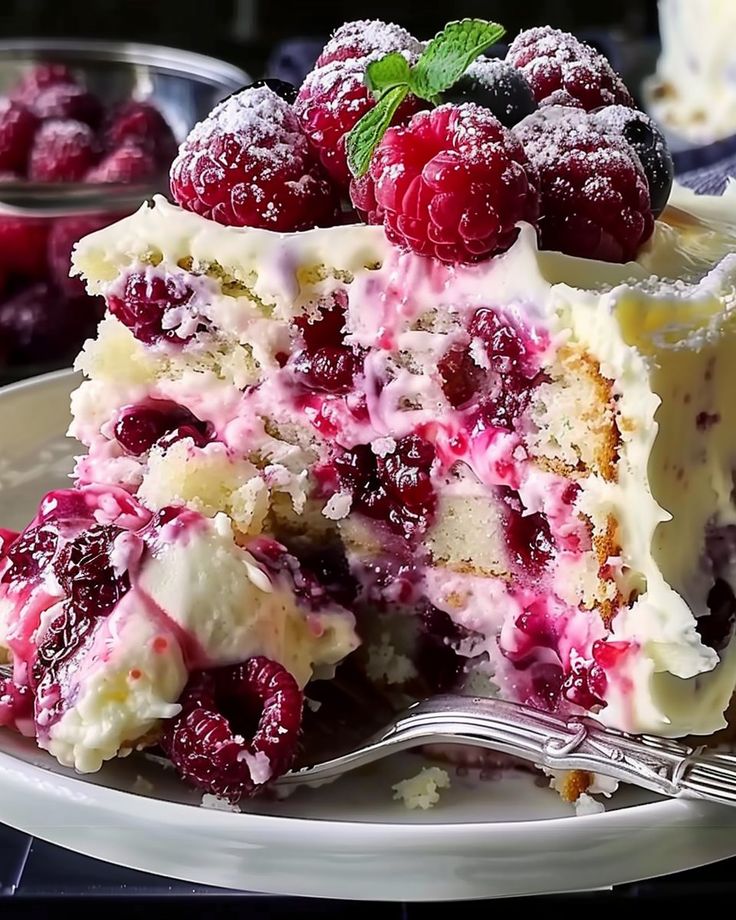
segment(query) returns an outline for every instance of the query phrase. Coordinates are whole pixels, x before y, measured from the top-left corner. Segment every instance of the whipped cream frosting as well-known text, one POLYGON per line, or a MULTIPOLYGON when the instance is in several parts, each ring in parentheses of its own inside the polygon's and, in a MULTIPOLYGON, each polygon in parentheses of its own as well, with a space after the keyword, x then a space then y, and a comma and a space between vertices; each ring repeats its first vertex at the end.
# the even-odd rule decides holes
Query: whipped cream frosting
POLYGON ((659 0, 659 21, 662 46, 656 73, 646 84, 647 103, 652 115, 677 136, 694 143, 709 143, 736 133, 736 49, 733 38, 736 27, 736 5, 730 0, 659 0))
MULTIPOLYGON (((263 317, 284 321, 306 308, 306 297, 329 292, 352 276, 351 301, 370 303, 351 330, 354 343, 385 342, 400 351, 402 340, 417 354, 426 342, 428 367, 437 359, 431 335, 410 328, 413 319, 427 312, 436 317, 489 304, 523 320, 526 329, 538 329, 540 350, 574 339, 600 362, 601 372, 613 382, 623 424, 617 480, 588 477, 577 507, 595 519, 610 510, 618 522, 623 559, 611 561, 621 585, 637 597, 615 617, 608 640, 628 650, 610 670, 603 719, 623 729, 664 734, 711 733, 724 725, 723 714, 736 682, 736 650, 717 652, 700 641, 695 618, 707 614, 706 597, 714 576, 704 540, 709 528, 728 529, 736 520, 731 494, 736 448, 733 440, 736 382, 734 306, 736 286, 736 198, 732 186, 722 200, 698 198, 679 188, 637 261, 619 266, 538 251, 533 230, 522 225, 519 239, 507 254, 475 267, 431 266, 414 256, 395 252, 378 227, 354 226, 283 235, 257 230, 222 227, 157 199, 131 217, 84 239, 75 249, 74 264, 93 292, 107 292, 122 270, 143 263, 206 269, 221 279, 227 297, 211 289, 198 308, 227 341, 257 357, 251 373, 274 366, 279 334, 263 317)), ((102 430, 113 408, 152 396, 174 400, 211 422, 233 456, 256 443, 266 450, 278 448, 252 419, 261 412, 287 417, 284 395, 267 380, 244 402, 229 368, 176 368, 176 358, 141 347, 115 320, 107 320, 111 352, 91 344, 79 361, 91 378, 75 395, 73 433, 91 448, 77 474, 113 476, 110 464, 122 464, 134 487, 144 474, 132 459, 116 456, 102 430), (123 363, 108 357, 125 352, 123 363)), ((390 448, 385 441, 432 419, 431 409, 398 413, 396 401, 411 393, 431 404, 432 376, 402 370, 370 408, 374 452, 390 448)), ((563 536, 568 523, 562 518, 552 479, 530 471, 514 481, 529 508, 541 507, 563 536)), ((569 654, 588 657, 593 643, 606 635, 606 627, 589 613, 580 610, 567 622, 569 654)), ((423 588, 441 610, 444 596, 476 596, 472 577, 434 571, 428 571, 423 588)), ((502 483, 491 444, 476 442, 463 458, 479 482, 502 483)), ((311 456, 308 444, 276 460, 291 491, 311 456)), ((483 620, 484 587, 462 614, 490 638, 504 631, 504 622, 483 620)), ((341 438, 365 444, 367 431, 340 416, 341 438)), ((494 682, 500 686, 520 679, 496 653, 494 682)), ((347 498, 331 503, 326 516, 339 521, 347 510, 347 498)))
MULTIPOLYGON (((23 578, 14 576, 10 559, 0 560, 0 644, 11 652, 16 687, 28 688, 37 652, 65 619, 68 648, 52 650, 53 670, 37 683, 32 715, 37 741, 62 763, 83 772, 97 771, 103 762, 133 748, 181 709, 177 703, 191 671, 239 663, 261 654, 284 665, 303 687, 315 673, 330 676, 333 666, 358 645, 352 614, 333 603, 314 608, 299 601, 289 574, 270 570, 246 548, 236 545, 230 520, 223 513, 210 518, 185 510, 163 524, 126 492, 116 487, 89 486, 78 491, 64 490, 47 495, 26 534, 41 526, 54 534, 55 550, 23 578), (92 618, 79 632, 67 624, 72 614, 55 566, 78 534, 95 525, 119 528, 109 557, 116 578, 126 578, 128 587, 109 612, 92 618)), ((5 722, 17 720, 17 713, 2 713, 5 722)))

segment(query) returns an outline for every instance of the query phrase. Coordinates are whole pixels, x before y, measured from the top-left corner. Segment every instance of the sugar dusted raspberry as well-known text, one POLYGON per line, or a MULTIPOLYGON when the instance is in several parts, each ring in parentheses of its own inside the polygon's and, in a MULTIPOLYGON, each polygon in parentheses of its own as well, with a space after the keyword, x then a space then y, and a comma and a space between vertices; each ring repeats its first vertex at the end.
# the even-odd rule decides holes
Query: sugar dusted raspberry
POLYGON ((69 356, 71 352, 79 347, 84 336, 90 332, 93 318, 85 310, 73 308, 49 285, 38 283, 18 291, 10 298, 0 303, 0 340, 8 347, 10 364, 50 361, 69 356))
POLYGON ((189 134, 171 168, 171 190, 176 201, 183 207, 226 225, 249 226, 284 232, 333 225, 338 209, 337 194, 315 159, 292 108, 266 86, 249 89, 227 99, 189 134))
POLYGON ((84 296, 85 289, 82 279, 69 277, 72 250, 75 244, 85 236, 113 222, 115 215, 84 215, 59 218, 53 221, 48 237, 48 265, 50 276, 57 287, 70 297, 84 296))
POLYGON ((335 31, 318 58, 315 66, 319 68, 333 62, 365 57, 377 52, 382 56, 398 51, 408 51, 414 54, 421 54, 422 46, 408 31, 397 25, 379 20, 360 20, 345 23, 335 31))
POLYGON ((654 225, 646 177, 637 156, 621 136, 601 134, 587 113, 564 107, 548 107, 530 116, 514 129, 532 162, 539 171, 542 212, 539 226, 543 248, 557 250, 576 256, 612 262, 624 262, 634 259, 641 246, 651 235, 654 225))
MULTIPOLYGON (((364 83, 367 63, 383 55, 375 55, 370 58, 335 60, 309 73, 300 90, 295 105, 295 110, 312 145, 317 152, 324 167, 335 182, 345 191, 349 187, 350 177, 345 146, 347 135, 364 114, 374 107, 376 101, 364 83)), ((420 106, 420 101, 409 95, 399 108, 393 120, 393 124, 403 124, 420 106)))
POLYGON ((7 99, 0 99, 0 171, 6 171, 22 173, 25 169, 28 156, 36 129, 38 125, 38 119, 30 110, 21 104, 7 99))
POLYGON ((374 181, 376 202, 384 210, 384 225, 390 241, 419 253, 452 263, 477 261, 507 250, 518 236, 518 221, 536 222, 538 215, 537 177, 517 138, 488 111, 471 103, 458 107, 447 105, 415 115, 407 127, 389 128, 374 155, 370 171, 374 181))
POLYGON ((369 172, 359 178, 352 177, 349 190, 352 203, 362 221, 368 224, 381 224, 383 220, 383 210, 376 201, 375 184, 372 176, 369 172))
POLYGON ((113 150, 124 145, 131 145, 147 150, 152 155, 159 166, 168 168, 176 155, 177 147, 173 132, 159 110, 150 103, 132 100, 125 103, 112 112, 103 133, 104 144, 107 150, 113 150))
POLYGON ((29 179, 41 182, 73 182, 81 180, 97 160, 97 147, 94 135, 90 127, 78 121, 55 119, 43 123, 35 137, 29 160, 29 179))
POLYGON ((42 63, 35 66, 29 71, 24 76, 11 92, 10 97, 25 104, 32 103, 41 91, 48 87, 59 84, 76 85, 76 81, 72 73, 66 65, 59 63, 42 63))
POLYGON ((157 164, 153 156, 145 149, 129 144, 118 148, 107 155, 95 166, 90 170, 85 178, 90 183, 100 182, 105 183, 136 183, 148 181, 158 172, 157 164))
POLYGON ((182 778, 197 788, 235 803, 254 794, 264 783, 286 772, 290 767, 296 753, 302 719, 303 697, 292 675, 279 664, 264 657, 254 657, 242 665, 194 674, 179 701, 182 707, 181 713, 166 725, 161 744, 182 778), (256 732, 248 739, 248 725, 258 719, 256 732))
POLYGON ((0 216, 0 266, 7 275, 17 275, 27 278, 35 279, 44 277, 46 270, 46 250, 50 221, 37 218, 14 216, 0 216))
POLYGON ((613 70, 605 57, 570 34, 544 25, 521 32, 510 45, 506 60, 521 71, 532 88, 535 98, 540 105, 562 105, 578 107, 590 111, 601 106, 617 104, 632 106, 633 100, 623 81, 613 70))
POLYGON ((103 111, 102 104, 96 96, 78 85, 66 83, 55 83, 39 91, 38 95, 33 100, 29 102, 29 106, 38 117, 43 120, 54 119, 69 119, 82 122, 94 128, 101 122, 103 111))

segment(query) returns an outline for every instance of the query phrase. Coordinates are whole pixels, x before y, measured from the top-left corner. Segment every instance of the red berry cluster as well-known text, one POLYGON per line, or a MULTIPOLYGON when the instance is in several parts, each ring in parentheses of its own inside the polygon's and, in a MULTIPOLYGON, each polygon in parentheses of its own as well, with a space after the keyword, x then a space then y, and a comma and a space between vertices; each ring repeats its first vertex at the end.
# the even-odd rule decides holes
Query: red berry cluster
MULTIPOLYGON (((167 168, 176 151, 174 136, 160 112, 150 104, 130 100, 106 112, 100 99, 80 84, 64 64, 41 64, 28 72, 0 101, 0 182, 27 180, 38 183, 90 182, 127 183, 149 181, 167 168)), ((87 297, 80 281, 69 278, 71 248, 79 238, 113 221, 119 214, 98 215, 52 219, 0 216, 0 366, 53 361, 69 357, 93 327, 101 311, 97 301, 87 297)))
MULTIPOLYGON (((408 93, 373 153, 368 172, 357 179, 350 176, 345 148, 351 130, 377 103, 365 80, 368 66, 389 54, 402 55, 411 66, 421 56, 424 47, 403 28, 378 21, 359 21, 343 25, 327 43, 292 104, 259 84, 222 104, 185 142, 172 171, 172 194, 182 206, 223 223, 293 231, 337 222, 336 201, 349 193, 355 211, 364 222, 384 225, 388 238, 398 246, 451 264, 477 262, 502 253, 512 247, 522 220, 538 228, 542 246, 577 255, 619 262, 633 258, 653 230, 653 210, 660 211, 672 183, 669 156, 650 122, 642 127, 628 90, 603 55, 568 34, 546 27, 523 31, 512 43, 505 61, 480 60, 443 95, 435 109, 408 93), (575 111, 586 125, 584 140, 575 127, 564 140, 560 129, 533 109, 554 115, 562 106, 575 111), (592 115, 607 107, 616 107, 615 120, 592 115), (656 185, 655 209, 648 191, 656 185), (634 136, 647 132, 647 144, 634 136)), ((329 376, 349 380, 348 358, 331 355, 329 376)), ((319 361, 308 372, 320 376, 319 361)))
POLYGON ((0 102, 0 171, 4 178, 25 178, 39 182, 91 181, 106 182, 147 180, 169 165, 175 153, 176 145, 171 130, 160 112, 150 104, 130 100, 107 112, 99 98, 80 84, 66 66, 42 64, 29 72, 0 102), (121 163, 129 164, 122 168, 124 178, 120 179, 121 163), (133 149, 138 153, 134 158, 129 152, 133 149), (128 165, 135 161, 135 169, 128 165))

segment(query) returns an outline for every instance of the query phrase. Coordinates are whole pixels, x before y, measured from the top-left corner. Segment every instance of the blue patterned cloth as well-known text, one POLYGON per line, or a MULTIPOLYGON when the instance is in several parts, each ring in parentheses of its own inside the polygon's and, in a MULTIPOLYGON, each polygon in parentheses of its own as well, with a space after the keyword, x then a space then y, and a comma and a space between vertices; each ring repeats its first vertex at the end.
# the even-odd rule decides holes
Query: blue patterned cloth
POLYGON ((736 152, 712 165, 677 173, 677 181, 699 194, 723 194, 729 178, 736 178, 736 152))

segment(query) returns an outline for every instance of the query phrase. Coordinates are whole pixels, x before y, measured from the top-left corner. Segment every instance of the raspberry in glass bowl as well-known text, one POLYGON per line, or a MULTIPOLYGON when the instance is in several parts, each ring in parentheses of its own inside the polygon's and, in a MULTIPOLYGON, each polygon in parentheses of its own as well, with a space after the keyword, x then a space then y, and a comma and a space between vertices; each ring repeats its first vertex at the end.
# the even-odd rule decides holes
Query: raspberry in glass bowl
POLYGON ((76 40, 56 41, 27 39, 0 42, 0 384, 69 364, 102 315, 101 303, 86 294, 80 281, 69 277, 71 249, 79 238, 135 211, 142 201, 167 187, 168 171, 180 141, 217 101, 248 82, 247 74, 234 66, 197 54, 154 46, 76 40))

